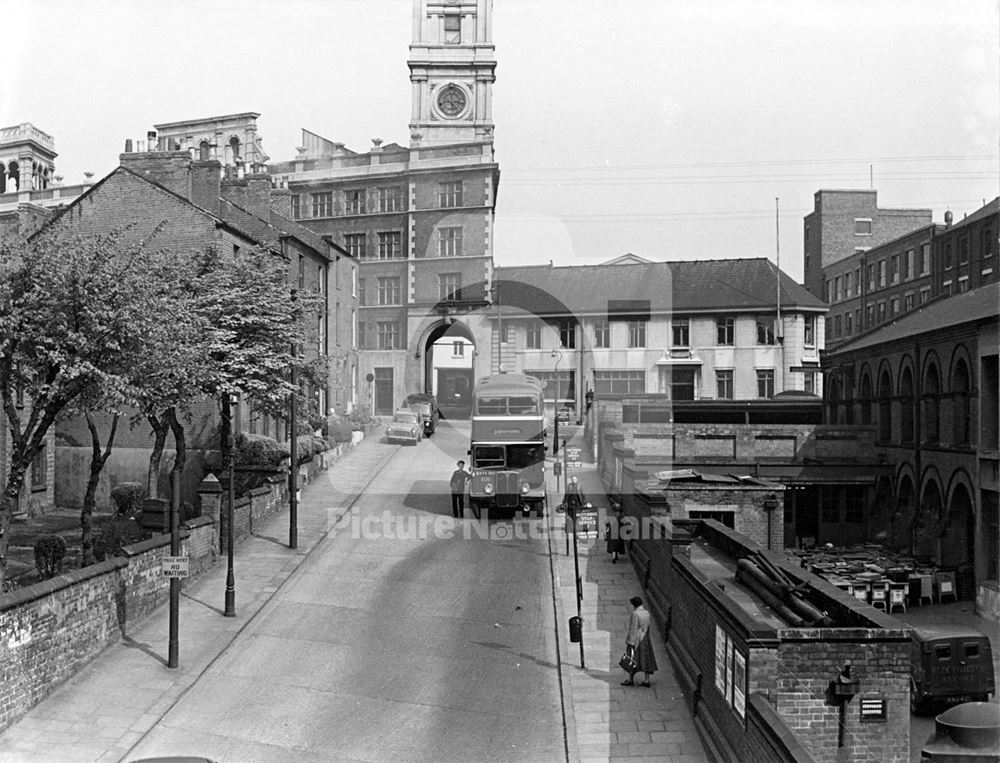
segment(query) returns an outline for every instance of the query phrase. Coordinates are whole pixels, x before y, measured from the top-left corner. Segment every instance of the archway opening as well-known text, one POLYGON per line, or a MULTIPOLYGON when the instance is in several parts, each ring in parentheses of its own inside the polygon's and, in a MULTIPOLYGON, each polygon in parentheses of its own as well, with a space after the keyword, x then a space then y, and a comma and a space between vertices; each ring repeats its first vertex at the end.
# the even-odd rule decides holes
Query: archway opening
POLYGON ((913 483, 909 476, 904 476, 899 485, 895 502, 895 507, 890 519, 888 531, 888 541, 891 548, 900 551, 912 552, 912 538, 911 529, 914 523, 914 488, 913 483))
POLYGON ((974 516, 971 498, 964 485, 957 485, 952 494, 940 539, 941 566, 960 568, 973 564, 974 516))
POLYGON ((436 323, 428 333, 421 349, 424 362, 422 391, 435 395, 443 418, 466 419, 471 415, 472 391, 474 384, 476 345, 472 332, 463 322, 448 318, 436 323))
POLYGON ((914 440, 914 394, 913 375, 911 369, 906 368, 903 372, 900 384, 900 407, 901 443, 912 444, 914 440))
POLYGON ((916 514, 913 529, 913 553, 915 557, 934 560, 938 557, 938 541, 942 528, 942 501, 940 492, 936 482, 930 480, 925 487, 919 509, 916 514))
POLYGON ((953 430, 953 444, 957 446, 964 446, 969 445, 971 430, 970 381, 968 368, 963 358, 957 362, 953 373, 951 386, 952 396, 953 430))

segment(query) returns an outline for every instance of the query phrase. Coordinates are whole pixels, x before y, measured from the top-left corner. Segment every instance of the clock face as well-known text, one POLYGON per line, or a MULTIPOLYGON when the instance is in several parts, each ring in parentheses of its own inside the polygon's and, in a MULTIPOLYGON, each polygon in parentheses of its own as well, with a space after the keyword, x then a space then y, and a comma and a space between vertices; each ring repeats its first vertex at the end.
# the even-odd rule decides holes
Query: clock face
POLYGON ((443 88, 439 93, 437 100, 439 110, 447 117, 455 117, 462 113, 465 109, 467 104, 467 99, 464 91, 456 85, 450 84, 443 88))

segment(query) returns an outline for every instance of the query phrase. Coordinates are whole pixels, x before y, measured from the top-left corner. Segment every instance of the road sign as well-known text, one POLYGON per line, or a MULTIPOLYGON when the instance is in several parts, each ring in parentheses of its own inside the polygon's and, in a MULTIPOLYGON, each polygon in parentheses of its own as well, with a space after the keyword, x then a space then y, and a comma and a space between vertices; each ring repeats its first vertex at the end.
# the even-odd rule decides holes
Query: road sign
POLYGON ((173 578, 187 578, 189 575, 189 556, 165 556, 161 558, 162 565, 161 569, 164 577, 173 578))
POLYGON ((578 447, 565 447, 565 454, 567 461, 576 462, 581 461, 582 455, 582 448, 578 447))
POLYGON ((577 460, 575 461, 568 461, 567 464, 568 469, 578 469, 582 468, 582 462, 577 460))

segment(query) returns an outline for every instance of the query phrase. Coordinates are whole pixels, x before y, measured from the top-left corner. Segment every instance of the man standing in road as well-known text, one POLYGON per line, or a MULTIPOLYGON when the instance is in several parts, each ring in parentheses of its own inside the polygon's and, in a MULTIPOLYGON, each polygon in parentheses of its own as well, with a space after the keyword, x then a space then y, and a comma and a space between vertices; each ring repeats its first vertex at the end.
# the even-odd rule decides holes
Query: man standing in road
POLYGON ((453 473, 450 479, 450 485, 452 500, 452 510, 454 518, 461 518, 464 514, 464 496, 469 477, 469 473, 465 469, 465 462, 460 459, 457 463, 457 468, 453 473))

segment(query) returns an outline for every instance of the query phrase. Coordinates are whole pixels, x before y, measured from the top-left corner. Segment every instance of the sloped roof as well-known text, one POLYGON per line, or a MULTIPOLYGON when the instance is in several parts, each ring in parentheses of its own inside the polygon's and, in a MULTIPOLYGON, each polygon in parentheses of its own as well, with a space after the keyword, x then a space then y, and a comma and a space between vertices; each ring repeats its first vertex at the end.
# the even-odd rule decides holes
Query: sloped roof
POLYGON ((986 217, 1000 213, 1000 196, 984 206, 958 221, 945 230, 952 230, 972 223, 986 217))
POLYGON ((221 197, 219 201, 219 214, 221 218, 235 227, 245 231, 252 237, 263 243, 277 245, 282 237, 287 236, 293 237, 325 258, 329 260, 329 247, 324 239, 306 228, 270 210, 267 220, 253 214, 225 198, 221 197))
POLYGON ((540 315, 575 313, 608 313, 610 302, 647 303, 651 312, 671 311, 678 313, 767 310, 775 309, 777 286, 780 277, 782 308, 796 308, 822 312, 827 310, 827 305, 778 269, 766 258, 730 259, 557 267, 545 266, 498 267, 497 277, 501 284, 501 299, 504 306, 517 307, 540 315))
POLYGON ((1000 314, 1000 281, 949 297, 937 299, 910 313, 904 315, 892 322, 867 333, 853 340, 839 345, 828 353, 829 358, 902 339, 911 338, 927 333, 966 323, 998 318, 1000 314))

